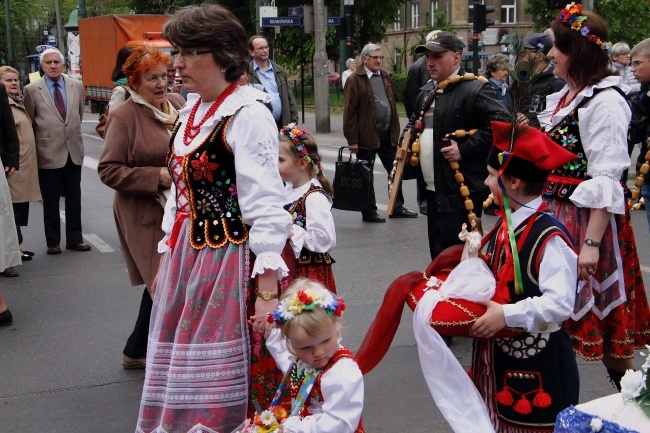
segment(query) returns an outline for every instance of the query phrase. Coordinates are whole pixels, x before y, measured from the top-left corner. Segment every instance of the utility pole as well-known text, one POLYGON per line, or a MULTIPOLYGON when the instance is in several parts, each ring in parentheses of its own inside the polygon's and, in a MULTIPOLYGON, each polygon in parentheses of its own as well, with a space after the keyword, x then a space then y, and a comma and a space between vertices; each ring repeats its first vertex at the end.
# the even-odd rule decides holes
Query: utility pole
POLYGON ((9 0, 5 0, 6 29, 7 45, 7 61, 10 66, 15 67, 15 57, 14 52, 13 37, 11 21, 10 12, 10 7, 9 0))
POLYGON ((65 47, 63 39, 63 31, 60 10, 60 0, 55 0, 55 14, 56 18, 57 38, 58 47, 60 52, 65 56, 65 47))
POLYGON ((78 0, 78 19, 84 18, 88 18, 87 17, 86 3, 85 0, 78 0))
POLYGON ((315 110, 316 132, 323 133, 330 133, 330 110, 328 72, 328 61, 326 49, 327 15, 323 0, 314 0, 314 37, 315 49, 313 61, 314 90, 315 98, 315 110))

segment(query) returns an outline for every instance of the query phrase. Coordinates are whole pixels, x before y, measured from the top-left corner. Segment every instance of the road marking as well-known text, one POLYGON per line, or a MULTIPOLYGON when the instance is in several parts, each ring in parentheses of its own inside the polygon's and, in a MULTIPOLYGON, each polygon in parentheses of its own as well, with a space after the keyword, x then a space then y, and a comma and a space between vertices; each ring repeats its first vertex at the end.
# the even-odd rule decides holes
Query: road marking
MULTIPOLYGON (((87 242, 91 244, 98 250, 103 253, 108 253, 116 251, 94 233, 90 233, 88 234, 82 234, 83 238, 87 242)), ((66 215, 64 210, 59 210, 61 220, 65 225, 66 221, 66 215)))
POLYGON ((97 171, 98 164, 98 160, 96 159, 91 157, 85 156, 83 162, 83 166, 92 170, 97 171))
POLYGON ((102 138, 96 135, 86 134, 82 134, 82 136, 94 139, 101 141, 105 141, 102 138))
POLYGON ((99 251, 103 253, 108 253, 116 251, 94 233, 89 233, 87 234, 83 234, 83 237, 86 242, 91 244, 99 251))
POLYGON ((650 267, 641 265, 640 267, 642 271, 650 274, 650 267))
POLYGON ((84 120, 81 122, 86 123, 98 123, 99 119, 95 119, 97 120, 84 120))

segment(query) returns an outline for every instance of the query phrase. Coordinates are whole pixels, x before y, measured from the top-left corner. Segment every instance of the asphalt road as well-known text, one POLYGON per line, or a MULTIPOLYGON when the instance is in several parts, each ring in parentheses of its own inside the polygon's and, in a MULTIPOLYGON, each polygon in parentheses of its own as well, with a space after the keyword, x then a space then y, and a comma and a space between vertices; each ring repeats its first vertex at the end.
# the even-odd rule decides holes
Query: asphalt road
MULTIPOLYGON (((75 433, 133 432, 136 423, 144 372, 121 369, 121 351, 134 323, 143 287, 130 287, 115 228, 112 212, 112 191, 99 182, 95 167, 104 143, 93 132, 97 115, 87 114, 84 123, 84 138, 87 156, 82 173, 82 217, 85 240, 94 246, 89 254, 63 250, 60 256, 47 256, 42 226, 42 206, 37 203, 31 206, 30 224, 25 231, 24 247, 36 253, 35 259, 18 268, 20 278, 0 279, 0 289, 14 316, 14 325, 0 329, 0 433, 29 432, 75 433)), ((354 351, 358 348, 381 303, 385 290, 396 277, 412 270, 424 270, 429 263, 425 216, 410 220, 390 220, 385 224, 364 224, 359 214, 334 210, 338 244, 332 255, 336 261, 334 269, 340 294, 347 303, 343 343, 354 351)), ((399 331, 387 356, 377 368, 366 377, 364 424, 369 432, 452 432, 439 413, 423 381, 412 330, 412 313, 406 308, 399 331)), ((579 361, 582 403, 614 392, 600 363, 579 361)), ((344 145, 340 116, 331 118, 332 134, 314 134, 323 154, 327 176, 333 179, 333 165, 337 148, 344 145)), ((650 239, 645 214, 636 211, 632 217, 645 280, 650 281, 650 239)), ((462 365, 470 363, 470 339, 455 339, 452 348, 462 365)), ((379 162, 375 174, 378 203, 388 203, 379 162)), ((404 188, 408 208, 416 209, 414 181, 407 181, 404 188)), ((314 115, 307 113, 305 129, 314 130, 314 115)), ((490 228, 494 223, 494 217, 486 216, 483 227, 490 228)), ((636 367, 642 364, 637 356, 636 367)))

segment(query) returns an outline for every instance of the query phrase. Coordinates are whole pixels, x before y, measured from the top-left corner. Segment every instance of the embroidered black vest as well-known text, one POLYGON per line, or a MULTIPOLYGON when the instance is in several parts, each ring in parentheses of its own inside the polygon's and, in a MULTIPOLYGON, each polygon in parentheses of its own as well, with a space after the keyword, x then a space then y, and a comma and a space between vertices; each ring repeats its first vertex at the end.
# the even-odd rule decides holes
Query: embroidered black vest
MULTIPOLYGON (((564 148, 576 155, 576 159, 553 171, 549 174, 549 179, 546 183, 543 195, 546 197, 554 197, 560 199, 567 199, 581 182, 590 178, 587 174, 588 163, 582 142, 580 138, 580 132, 578 114, 578 109, 582 108, 586 104, 601 91, 609 89, 610 88, 603 88, 601 89, 595 89, 591 97, 584 98, 560 123, 550 130, 547 134, 551 139, 564 148)), ((612 89, 622 93, 618 87, 612 87, 612 89)))
MULTIPOLYGON (((514 288, 514 281, 509 281, 508 286, 512 304, 526 298, 543 295, 539 289, 539 255, 550 236, 561 235, 571 245, 564 232, 550 216, 544 213, 538 213, 534 223, 528 218, 518 226, 514 232, 517 242, 528 224, 533 223, 532 227, 519 252, 519 257, 522 274, 523 293, 516 294, 514 288)), ((492 238, 488 241, 486 253, 488 265, 496 276, 506 260, 506 253, 505 248, 495 252, 498 235, 498 229, 492 238)))
MULTIPOLYGON (((293 223, 304 229, 307 227, 307 221, 306 200, 309 195, 315 192, 320 192, 330 197, 323 188, 312 184, 307 192, 295 201, 287 204, 284 207, 292 216, 293 223)), ((319 253, 313 252, 304 247, 303 246, 298 261, 298 265, 303 265, 324 264, 331 265, 335 262, 328 253, 319 253)))
MULTIPOLYGON (((201 249, 207 246, 218 248, 229 242, 240 244, 247 240, 248 231, 242 220, 242 216, 237 197, 236 176, 234 157, 233 152, 226 140, 226 128, 234 116, 227 116, 220 121, 206 140, 182 158, 182 179, 188 187, 186 191, 190 212, 190 242, 193 248, 201 249)), ((178 121, 172 135, 168 157, 169 168, 175 156, 173 142, 180 125, 178 121)))

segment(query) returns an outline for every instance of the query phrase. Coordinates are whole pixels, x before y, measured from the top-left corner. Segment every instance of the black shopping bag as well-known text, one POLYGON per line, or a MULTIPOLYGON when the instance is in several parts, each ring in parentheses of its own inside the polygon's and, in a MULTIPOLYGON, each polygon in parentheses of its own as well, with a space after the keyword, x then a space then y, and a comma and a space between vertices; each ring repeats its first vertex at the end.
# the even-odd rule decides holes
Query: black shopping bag
POLYGON ((368 153, 367 159, 352 159, 351 153, 347 159, 343 160, 343 150, 349 148, 345 147, 340 147, 338 154, 338 159, 335 164, 333 208, 352 211, 361 211, 368 202, 373 186, 373 171, 374 159, 371 149, 360 147, 358 151, 368 153))

